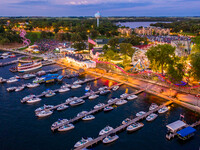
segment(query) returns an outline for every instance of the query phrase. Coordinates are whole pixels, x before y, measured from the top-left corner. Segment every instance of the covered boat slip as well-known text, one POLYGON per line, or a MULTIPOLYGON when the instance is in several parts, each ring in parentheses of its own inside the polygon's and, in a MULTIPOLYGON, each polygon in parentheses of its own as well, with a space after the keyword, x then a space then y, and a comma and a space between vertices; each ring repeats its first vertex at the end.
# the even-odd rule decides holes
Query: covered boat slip
POLYGON ((189 138, 193 136, 196 131, 197 130, 193 128, 189 126, 177 132, 178 137, 183 140, 189 139, 189 138))
POLYGON ((174 133, 175 132, 178 130, 182 129, 183 127, 187 126, 187 124, 180 120, 178 120, 174 122, 167 125, 166 126, 170 131, 174 133))

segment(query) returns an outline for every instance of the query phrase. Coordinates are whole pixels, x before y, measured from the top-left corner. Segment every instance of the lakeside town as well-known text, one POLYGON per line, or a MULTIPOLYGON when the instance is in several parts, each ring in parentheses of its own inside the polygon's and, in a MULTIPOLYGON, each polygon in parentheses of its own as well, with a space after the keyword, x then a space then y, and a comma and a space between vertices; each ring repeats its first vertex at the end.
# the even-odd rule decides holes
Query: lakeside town
POLYGON ((2 17, 0 24, 0 45, 1 55, 0 66, 1 72, 9 72, 10 76, 1 76, 0 81, 3 91, 9 94, 19 93, 31 89, 35 89, 35 91, 27 91, 25 96, 17 100, 20 104, 37 105, 36 109, 32 111, 37 118, 43 118, 41 122, 55 113, 74 108, 80 107, 79 112, 75 117, 71 116, 66 119, 59 119, 51 125, 50 130, 53 132, 64 132, 65 135, 72 130, 76 130, 76 126, 81 120, 91 122, 102 111, 106 112, 110 111, 134 101, 138 100, 141 94, 146 93, 157 97, 165 101, 157 104, 153 102, 146 111, 138 111, 135 116, 126 118, 115 128, 107 125, 100 130, 99 135, 95 137, 87 137, 81 135, 80 141, 72 141, 74 144, 74 149, 79 149, 94 148, 97 143, 102 143, 106 144, 111 143, 120 139, 119 133, 125 130, 130 133, 149 125, 144 120, 148 122, 152 122, 161 115, 170 112, 172 107, 176 105, 187 110, 192 112, 195 118, 191 123, 184 120, 186 113, 177 115, 181 117, 176 119, 172 122, 168 122, 165 126, 167 132, 163 136, 168 142, 176 138, 187 143, 192 143, 193 139, 199 137, 200 113, 200 34, 200 18, 194 19, 174 18, 162 21, 163 18, 156 18, 162 22, 148 24, 149 26, 140 26, 133 28, 126 26, 121 18, 110 19, 106 17, 102 17, 99 11, 92 17, 62 19, 64 18, 24 18, 2 17), (58 102, 51 106, 46 98, 53 98, 56 102, 56 95, 68 93, 84 86, 84 94, 79 96, 70 96, 63 102, 58 102), (93 106, 88 106, 87 110, 81 108, 82 104, 95 100, 106 95, 109 97, 104 102, 100 101, 93 106), (93 82, 97 82, 102 79, 109 80, 109 84, 102 85, 95 89, 92 89, 93 82), (107 95, 119 92, 121 86, 126 86, 125 90, 117 97, 107 95), (48 89, 41 91, 36 89, 45 85, 48 89), (54 65, 57 67, 43 70, 43 68, 54 65), (44 100, 46 101, 44 105, 39 104, 44 100), (89 74, 89 78, 84 76, 89 74), (130 92, 130 88, 135 89, 130 92), (56 88, 51 89, 54 85, 56 88))

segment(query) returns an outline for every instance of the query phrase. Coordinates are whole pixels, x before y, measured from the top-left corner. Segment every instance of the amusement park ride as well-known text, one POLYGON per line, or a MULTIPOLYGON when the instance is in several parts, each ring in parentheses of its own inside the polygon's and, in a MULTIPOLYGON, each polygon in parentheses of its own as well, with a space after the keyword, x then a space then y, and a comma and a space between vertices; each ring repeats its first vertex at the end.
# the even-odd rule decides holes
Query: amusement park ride
POLYGON ((27 46, 30 45, 31 41, 25 37, 26 33, 26 31, 22 29, 21 31, 20 29, 20 37, 22 38, 23 44, 27 46))

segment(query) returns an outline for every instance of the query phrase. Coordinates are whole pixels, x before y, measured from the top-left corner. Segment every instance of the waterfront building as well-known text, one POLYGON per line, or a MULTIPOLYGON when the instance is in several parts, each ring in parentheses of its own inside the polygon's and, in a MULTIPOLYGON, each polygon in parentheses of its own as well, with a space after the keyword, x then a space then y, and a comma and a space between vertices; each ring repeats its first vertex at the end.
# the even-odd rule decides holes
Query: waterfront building
POLYGON ((147 28, 141 27, 143 28, 135 28, 134 31, 136 34, 143 35, 170 35, 170 29, 168 28, 152 27, 145 27, 147 28))
POLYGON ((130 28, 118 28, 118 32, 119 32, 123 35, 130 36, 131 35, 133 30, 130 28))

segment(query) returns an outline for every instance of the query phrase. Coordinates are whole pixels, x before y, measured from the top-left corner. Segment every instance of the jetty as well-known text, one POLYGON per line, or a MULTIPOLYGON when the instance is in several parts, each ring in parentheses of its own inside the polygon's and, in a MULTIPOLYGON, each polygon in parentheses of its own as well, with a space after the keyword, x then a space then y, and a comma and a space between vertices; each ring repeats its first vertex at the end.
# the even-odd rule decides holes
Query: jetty
POLYGON ((0 67, 2 67, 13 64, 18 63, 18 60, 13 60, 13 61, 2 63, 0 63, 0 67))
MULTIPOLYGON (((95 113, 100 111, 104 109, 105 107, 115 104, 117 101, 125 99, 129 96, 134 94, 138 94, 144 91, 145 90, 139 90, 137 91, 132 93, 127 95, 128 96, 126 96, 122 98, 116 98, 114 101, 103 106, 98 108, 99 109, 93 109, 90 111, 82 115, 74 117, 74 118, 62 123, 63 124, 60 124, 56 126, 53 128, 52 129, 53 131, 58 129, 60 127, 67 124, 72 123, 79 120, 80 119, 86 116, 91 114, 95 114, 95 113)), ((97 92, 99 93, 100 91, 95 92, 97 93, 97 92)))
POLYGON ((99 142, 103 140, 103 139, 111 134, 115 134, 121 131, 126 129, 128 126, 141 120, 145 118, 150 115, 150 114, 155 112, 159 110, 161 108, 165 106, 169 105, 173 103, 173 101, 169 101, 161 105, 155 109, 150 111, 143 115, 139 117, 137 117, 131 120, 126 124, 122 125, 119 126, 107 133, 96 138, 91 141, 90 141, 87 143, 77 148, 74 149, 76 150, 80 150, 91 146, 98 143, 99 142))

